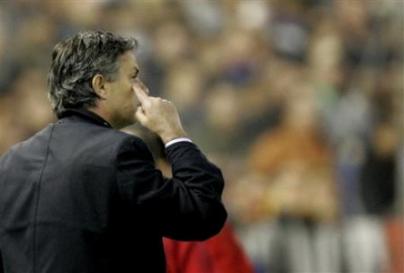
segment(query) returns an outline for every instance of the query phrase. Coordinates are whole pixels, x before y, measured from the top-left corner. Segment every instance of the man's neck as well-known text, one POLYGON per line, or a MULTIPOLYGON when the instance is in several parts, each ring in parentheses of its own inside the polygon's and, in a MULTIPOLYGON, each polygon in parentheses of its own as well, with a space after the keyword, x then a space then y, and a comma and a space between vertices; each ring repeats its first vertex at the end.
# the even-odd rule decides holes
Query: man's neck
POLYGON ((110 124, 111 124, 112 127, 115 127, 110 117, 109 113, 102 108, 100 107, 91 107, 87 109, 87 110, 96 114, 102 118, 110 124))

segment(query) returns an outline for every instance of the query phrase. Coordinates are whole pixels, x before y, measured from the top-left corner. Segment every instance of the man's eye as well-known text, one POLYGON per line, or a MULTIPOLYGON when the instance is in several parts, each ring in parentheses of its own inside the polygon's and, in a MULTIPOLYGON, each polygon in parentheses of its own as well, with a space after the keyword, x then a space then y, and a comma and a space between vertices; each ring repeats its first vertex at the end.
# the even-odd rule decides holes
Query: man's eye
POLYGON ((131 74, 131 79, 135 80, 136 79, 138 78, 139 74, 139 70, 136 70, 136 72, 135 70, 133 74, 131 74))

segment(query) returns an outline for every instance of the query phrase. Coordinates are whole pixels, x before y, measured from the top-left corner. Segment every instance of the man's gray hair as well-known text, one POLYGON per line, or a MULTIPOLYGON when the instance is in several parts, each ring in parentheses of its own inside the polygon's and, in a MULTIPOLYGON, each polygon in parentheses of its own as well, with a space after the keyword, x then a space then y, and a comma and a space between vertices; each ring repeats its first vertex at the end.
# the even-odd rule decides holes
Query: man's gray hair
POLYGON ((108 80, 113 80, 119 68, 117 61, 119 56, 127 51, 136 49, 137 41, 132 38, 125 38, 108 32, 98 31, 88 31, 86 32, 81 32, 74 36, 58 43, 54 48, 52 54, 52 63, 48 74, 49 96, 54 112, 59 115, 67 109, 83 109, 96 105, 96 101, 100 98, 92 88, 92 78, 97 74, 101 74, 108 80))

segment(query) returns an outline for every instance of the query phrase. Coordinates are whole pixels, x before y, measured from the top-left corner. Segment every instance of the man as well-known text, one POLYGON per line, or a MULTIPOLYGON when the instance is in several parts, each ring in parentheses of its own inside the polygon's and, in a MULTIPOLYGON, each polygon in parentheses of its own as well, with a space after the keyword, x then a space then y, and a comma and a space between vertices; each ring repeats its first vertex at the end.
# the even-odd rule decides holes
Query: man
POLYGON ((221 201, 223 178, 219 169, 211 163, 185 135, 176 107, 169 101, 149 96, 147 89, 139 79, 139 68, 133 51, 136 45, 135 41, 104 32, 84 32, 57 44, 52 54, 52 62, 49 74, 49 95, 53 108, 59 119, 29 139, 16 145, 0 159, 0 255, 4 273, 31 273, 84 273, 165 272, 165 261, 161 236, 182 240, 203 240, 219 232, 225 221, 226 213, 221 201), (165 144, 167 156, 172 166, 173 179, 164 179, 160 171, 155 169, 153 159, 145 144, 138 138, 116 130, 132 123, 136 120, 159 136, 165 144))

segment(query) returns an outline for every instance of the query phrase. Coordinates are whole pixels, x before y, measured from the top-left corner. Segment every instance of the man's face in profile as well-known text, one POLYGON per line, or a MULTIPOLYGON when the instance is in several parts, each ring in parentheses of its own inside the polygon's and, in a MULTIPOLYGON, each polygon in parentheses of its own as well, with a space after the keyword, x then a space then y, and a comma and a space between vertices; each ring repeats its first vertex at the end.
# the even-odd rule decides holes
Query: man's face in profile
POLYGON ((111 117, 111 123, 116 127, 120 128, 135 123, 135 112, 139 102, 133 90, 133 85, 143 89, 147 93, 149 92, 139 78, 139 67, 135 55, 133 51, 128 51, 118 57, 117 61, 119 66, 118 72, 113 80, 106 83, 106 87, 108 91, 108 97, 105 103, 111 117))

